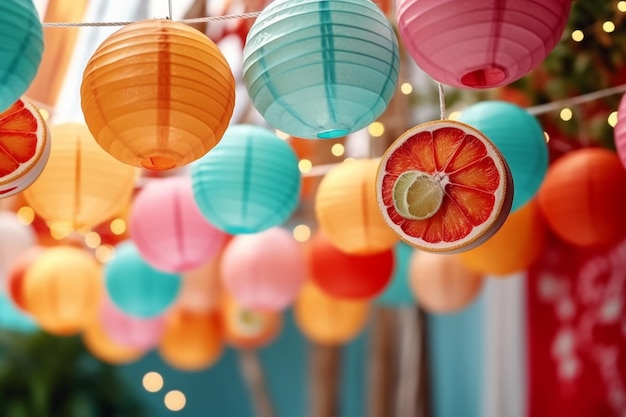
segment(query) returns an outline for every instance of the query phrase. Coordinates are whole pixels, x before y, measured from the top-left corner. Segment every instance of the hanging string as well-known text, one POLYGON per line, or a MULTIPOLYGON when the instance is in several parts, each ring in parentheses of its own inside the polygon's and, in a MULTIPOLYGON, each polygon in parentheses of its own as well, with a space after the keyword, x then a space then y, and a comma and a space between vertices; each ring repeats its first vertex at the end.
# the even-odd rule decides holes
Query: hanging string
POLYGON ((172 0, 168 0, 168 19, 171 20, 172 20, 173 13, 172 12, 172 0))
POLYGON ((440 116, 441 120, 445 120, 447 117, 446 113, 445 98, 445 94, 443 89, 443 85, 440 83, 438 83, 439 104, 440 110, 440 116))
MULTIPOLYGON (((119 21, 115 22, 43 22, 42 27, 100 27, 125 26, 136 22, 134 21, 119 21)), ((258 17, 261 12, 257 11, 258 12, 252 12, 239 14, 203 17, 176 20, 177 22, 190 24, 195 23, 200 23, 232 20, 241 19, 246 19, 258 17)), ((170 11, 170 20, 171 18, 171 9, 170 11)))

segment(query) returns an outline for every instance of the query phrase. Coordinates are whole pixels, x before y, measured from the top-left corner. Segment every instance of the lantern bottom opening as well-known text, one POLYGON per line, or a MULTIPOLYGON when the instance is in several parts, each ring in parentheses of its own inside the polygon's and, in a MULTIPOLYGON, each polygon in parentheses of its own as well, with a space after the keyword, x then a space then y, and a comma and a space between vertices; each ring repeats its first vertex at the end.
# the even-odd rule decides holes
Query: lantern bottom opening
POLYGON ((145 158, 141 160, 141 166, 146 169, 154 171, 160 171, 169 170, 174 168, 178 165, 178 161, 176 159, 166 156, 158 155, 154 155, 145 158))
POLYGON ((506 69, 500 66, 494 64, 494 65, 482 68, 465 73, 461 78, 461 83, 467 87, 476 88, 489 88, 498 86, 506 80, 508 76, 508 73, 506 69))
POLYGON ((317 133, 317 137, 321 139, 332 139, 339 138, 345 136, 349 133, 349 129, 332 129, 324 131, 317 133))

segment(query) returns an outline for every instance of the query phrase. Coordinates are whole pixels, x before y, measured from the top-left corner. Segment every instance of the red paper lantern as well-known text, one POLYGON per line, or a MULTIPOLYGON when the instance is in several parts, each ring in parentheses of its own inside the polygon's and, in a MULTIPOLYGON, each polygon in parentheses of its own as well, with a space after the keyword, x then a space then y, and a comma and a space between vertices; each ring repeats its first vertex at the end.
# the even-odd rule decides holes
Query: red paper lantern
POLYGON ((541 64, 559 41, 569 17, 571 0, 552 0, 548 1, 530 0, 501 1, 491 0, 482 1, 460 0, 398 0, 396 10, 400 38, 417 65, 437 81, 460 88, 488 88, 506 85, 524 76, 541 64))
POLYGON ((537 196, 540 208, 548 224, 555 234, 568 243, 583 247, 608 244, 626 235, 626 173, 617 155, 609 150, 598 148, 583 148, 569 153, 557 160, 549 169, 537 196))
POLYGON ((393 272, 394 264, 393 248, 377 253, 369 255, 356 255, 343 252, 334 246, 323 233, 318 231, 311 239, 307 257, 311 278, 322 291, 329 295, 340 298, 366 299, 374 297, 382 291, 390 280, 393 272))
POLYGON ((20 254, 10 266, 7 272, 7 277, 6 288, 7 294, 12 302, 22 311, 26 311, 23 289, 24 276, 28 268, 32 265, 35 260, 45 250, 40 246, 33 246, 20 254))

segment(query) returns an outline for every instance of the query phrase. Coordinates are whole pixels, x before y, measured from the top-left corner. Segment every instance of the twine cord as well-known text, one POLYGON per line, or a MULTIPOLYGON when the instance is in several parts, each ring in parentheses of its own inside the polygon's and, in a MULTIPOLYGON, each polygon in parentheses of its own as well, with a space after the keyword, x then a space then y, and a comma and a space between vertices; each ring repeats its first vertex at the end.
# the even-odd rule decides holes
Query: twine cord
POLYGON ((444 91, 443 86, 442 84, 438 82, 439 105, 440 111, 440 116, 441 120, 446 120, 447 116, 446 114, 445 95, 444 91))
MULTIPOLYGON (((188 24, 223 21, 242 19, 246 19, 258 17, 261 12, 252 12, 240 14, 226 15, 184 19, 176 20, 176 22, 184 23, 188 24)), ((134 21, 119 21, 115 22, 43 22, 42 27, 100 27, 125 26, 136 22, 134 21)), ((170 10, 170 21, 171 19, 171 8, 170 10)))

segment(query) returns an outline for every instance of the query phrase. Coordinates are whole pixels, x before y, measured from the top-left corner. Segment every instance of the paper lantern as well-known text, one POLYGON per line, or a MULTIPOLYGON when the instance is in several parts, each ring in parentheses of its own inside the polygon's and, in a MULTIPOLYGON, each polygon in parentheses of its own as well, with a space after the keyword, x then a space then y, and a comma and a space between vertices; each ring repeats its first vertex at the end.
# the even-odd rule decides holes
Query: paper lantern
POLYGON ((135 183, 136 173, 135 169, 116 160, 101 149, 95 141, 84 124, 74 123, 51 126, 52 147, 48 162, 37 180, 23 192, 27 204, 32 207, 36 214, 45 220, 51 228, 64 233, 68 233, 73 230, 88 229, 101 223, 120 212, 129 204, 135 183))
POLYGON ((182 276, 182 286, 176 303, 179 308, 189 311, 198 313, 211 311, 218 308, 222 294, 222 290, 220 274, 220 268, 221 256, 219 256, 199 267, 189 271, 184 272, 182 276))
POLYGON ((179 275, 160 271, 150 266, 140 255, 135 245, 130 240, 115 246, 115 255, 106 265, 104 270, 106 290, 108 295, 115 306, 128 315, 141 318, 148 318, 158 316, 166 312, 175 301, 181 286, 181 279, 179 275))
POLYGON ((224 332, 219 312, 203 313, 194 313, 179 309, 175 309, 167 316, 166 329, 159 347, 159 353, 165 362, 174 368, 184 371, 197 371, 207 368, 216 362, 221 356, 224 346, 224 332))
POLYGON ((168 272, 181 272, 195 268, 207 262, 217 254, 224 244, 226 237, 225 233, 211 225, 200 212, 195 202, 190 178, 185 176, 151 180, 138 194, 133 201, 130 217, 130 235, 143 259, 155 268, 168 272))
POLYGON ((536 195, 548 169, 549 153, 543 129, 537 119, 522 108, 514 104, 498 101, 483 101, 468 107, 462 110, 459 120, 474 127, 483 133, 493 142, 503 155, 510 168, 515 189, 511 211, 513 212, 521 207, 536 195))
POLYGON ((191 173, 195 201, 205 218, 213 225, 230 234, 256 233, 281 224, 287 220, 295 210, 299 200, 301 177, 296 156, 288 144, 266 129, 251 125, 237 125, 229 128, 220 144, 208 154, 192 166, 191 173))
POLYGON ((362 299, 368 299, 380 294, 391 278, 393 272, 394 262, 393 249, 369 255, 357 255, 345 253, 336 248, 323 233, 317 232, 310 241, 307 255, 307 259, 310 276, 313 281, 322 291, 331 296, 339 298, 362 299))
POLYGON ((423 309, 431 313, 442 314, 454 313, 467 307, 478 295, 483 286, 483 279, 482 275, 467 268, 460 262, 456 255, 442 254, 420 251, 416 251, 411 258, 410 269, 410 282, 414 295, 423 309))
POLYGON ((102 268, 91 254, 78 248, 66 246, 60 246, 47 249, 37 257, 33 263, 25 272, 23 287, 24 300, 28 312, 32 315, 43 330, 56 335, 71 335, 79 332, 88 324, 88 320, 95 315, 102 293, 102 268))
POLYGON ((161 339, 165 329, 165 319, 164 315, 147 318, 140 318, 131 316, 126 314, 117 308, 107 297, 103 297, 99 308, 98 317, 99 326, 113 342, 122 346, 129 347, 141 350, 149 350, 157 346, 161 339))
POLYGON ((6 289, 7 276, 12 263, 22 253, 35 245, 37 241, 36 235, 33 229, 30 225, 24 225, 19 218, 14 212, 6 211, 0 211, 0 289, 6 289))
POLYGON ((514 213, 510 214, 500 230, 483 244, 471 250, 458 254, 458 258, 464 266, 472 270, 485 275, 502 276, 525 270, 544 253, 546 242, 546 227, 538 205, 535 200, 531 201, 514 213))
POLYGON ((616 124, 614 128, 614 142, 616 149, 621 161, 623 166, 626 167, 626 94, 623 94, 620 102, 617 115, 618 119, 616 124))
POLYGON ((38 256, 44 252, 44 248, 40 246, 33 246, 19 254, 10 264, 6 276, 6 292, 8 297, 18 309, 25 311, 27 310, 24 298, 23 285, 25 273, 30 267, 38 256))
POLYGON ((226 342, 230 345, 239 349, 257 349, 267 345, 273 341, 278 335, 282 328, 283 320, 281 312, 275 311, 256 311, 244 308, 230 296, 225 295, 221 304, 221 313, 225 334, 226 342))
POLYGON ((395 262, 394 264, 393 273, 389 283, 383 292, 376 299, 376 304, 380 305, 397 307, 402 306, 415 306, 416 302, 409 284, 409 270, 410 260, 415 250, 413 247, 403 242, 398 242, 393 249, 395 262))
POLYGON ((98 320, 98 316, 92 318, 82 334, 82 340, 87 350, 96 358, 103 362, 114 365, 120 365, 135 362, 145 355, 146 350, 136 347, 128 346, 121 344, 112 338, 103 327, 102 323, 98 320))
POLYGON ((328 295, 309 281, 303 288, 294 305, 294 315, 297 326, 306 337, 316 343, 324 345, 342 345, 354 339, 366 326, 369 313, 369 302, 361 300, 352 300, 335 298, 328 295))
POLYGON ((376 177, 379 161, 375 159, 364 159, 341 163, 330 170, 323 178, 318 187, 315 199, 315 214, 320 228, 332 243, 338 248, 347 253, 362 254, 371 254, 391 249, 398 241, 398 237, 387 225, 379 210, 376 197, 376 177))
POLYGON ((517 0, 512 2, 448 0, 399 0, 396 5, 396 14, 400 39, 419 67, 437 81, 460 88, 488 88, 506 85, 521 78, 540 65, 559 41, 569 17, 571 0, 538 1, 534 0, 517 0))
POLYGON ((609 150, 598 148, 585 148, 571 152, 560 158, 552 164, 538 193, 539 206, 550 228, 562 239, 571 244, 584 247, 607 244, 614 242, 626 234, 626 197, 626 172, 617 155, 609 150))
POLYGON ((378 118, 387 107, 395 91, 399 69, 399 55, 397 39, 391 24, 375 4, 367 0, 275 0, 265 7, 254 23, 247 37, 243 55, 243 76, 249 94, 255 107, 270 125, 284 132, 303 138, 337 138, 362 129, 378 118))
POLYGON ((102 148, 121 161, 131 165, 152 170, 166 170, 183 166, 201 157, 214 147, 222 137, 228 125, 234 109, 235 83, 231 70, 223 54, 207 36, 186 24, 163 19, 150 19, 129 24, 111 35, 97 49, 86 65, 81 86, 81 106, 87 125, 102 148))
POLYGON ((261 233, 237 236, 229 243, 224 252, 221 264, 221 276, 225 288, 242 307, 254 310, 262 310, 275 311, 282 310, 292 303, 306 278, 306 270, 304 254, 300 246, 288 231, 278 227, 274 227, 261 233))
POLYGON ((0 49, 0 112, 5 111, 26 92, 36 75, 41 62, 43 51, 43 33, 41 21, 32 0, 5 0, 0 3, 0 49))
POLYGON ((22 333, 31 333, 37 331, 38 327, 35 321, 27 314, 23 311, 17 308, 10 299, 7 294, 0 293, 0 330, 5 330, 22 333))

